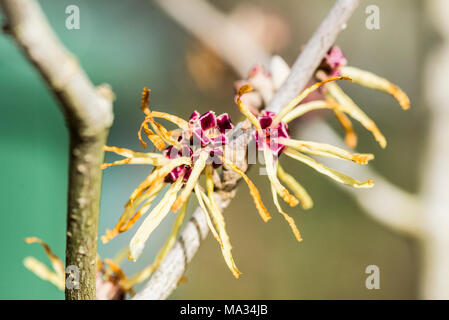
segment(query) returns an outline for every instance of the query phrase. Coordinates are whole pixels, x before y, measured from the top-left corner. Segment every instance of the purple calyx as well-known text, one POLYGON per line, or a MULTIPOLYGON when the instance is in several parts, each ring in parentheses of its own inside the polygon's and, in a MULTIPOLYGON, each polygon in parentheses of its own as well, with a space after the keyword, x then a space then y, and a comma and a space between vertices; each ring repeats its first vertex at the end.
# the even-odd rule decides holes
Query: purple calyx
POLYGON ((285 145, 279 143, 279 138, 290 138, 287 124, 281 121, 276 127, 272 128, 271 125, 276 115, 277 114, 269 111, 263 111, 259 117, 259 122, 261 126, 263 135, 261 138, 258 131, 254 132, 254 136, 256 143, 257 149, 259 150, 263 149, 265 143, 269 147, 272 152, 276 157, 279 156, 285 147, 285 145))
POLYGON ((347 65, 347 60, 344 55, 342 51, 339 47, 335 46, 334 46, 329 49, 329 50, 323 59, 323 60, 321 64, 321 68, 323 69, 329 74, 333 76, 339 76, 340 74, 339 68, 347 65))
MULTIPOLYGON (((169 146, 162 151, 165 156, 170 159, 173 159, 181 157, 192 157, 193 153, 192 149, 188 145, 183 145, 181 150, 173 146, 169 146)), ((192 168, 186 165, 181 165, 174 168, 164 179, 166 183, 171 183, 175 181, 184 173, 183 179, 186 181, 190 175, 192 168)))
POLYGON ((224 113, 222 114, 216 118, 217 126, 218 130, 223 134, 227 132, 228 130, 232 130, 234 127, 229 115, 226 113, 224 113))
MULTIPOLYGON (((201 151, 206 150, 209 154, 208 164, 212 164, 215 169, 222 165, 222 157, 224 153, 223 149, 228 141, 226 133, 234 127, 232 122, 228 114, 224 113, 217 117, 213 111, 209 111, 201 115, 195 110, 189 118, 189 128, 180 135, 178 141, 182 147, 180 151, 176 146, 169 146, 162 152, 166 157, 170 159, 181 157, 191 157, 193 164, 197 160, 201 151)), ((192 168, 191 166, 181 165, 172 170, 165 178, 165 182, 173 182, 184 174, 183 180, 187 180, 190 175, 192 168)))

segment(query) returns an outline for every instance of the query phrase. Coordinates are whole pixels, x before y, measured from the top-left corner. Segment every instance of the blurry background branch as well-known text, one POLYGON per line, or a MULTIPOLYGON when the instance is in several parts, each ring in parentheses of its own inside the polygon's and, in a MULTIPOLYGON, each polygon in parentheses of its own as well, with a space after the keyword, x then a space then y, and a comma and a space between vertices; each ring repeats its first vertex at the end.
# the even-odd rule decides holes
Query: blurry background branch
POLYGON ((219 11, 212 5, 206 1, 200 0, 189 0, 187 3, 179 0, 156 0, 155 2, 172 18, 206 45, 212 49, 238 73, 244 78, 255 63, 268 64, 270 58, 270 54, 264 51, 260 44, 255 41, 253 37, 237 25, 223 13, 219 11))
POLYGON ((80 286, 79 290, 66 289, 66 299, 95 299, 96 258, 97 250, 97 236, 99 205, 102 172, 100 168, 104 155, 103 147, 106 142, 108 132, 113 120, 112 106, 113 94, 109 87, 105 85, 98 88, 94 86, 80 66, 77 60, 61 43, 50 26, 37 2, 33 0, 1 0, 0 3, 7 21, 4 30, 10 34, 21 48, 26 56, 40 73, 59 102, 63 111, 70 134, 69 175, 67 221, 66 265, 73 265, 78 267, 80 271, 80 286))
MULTIPOLYGON (((270 53, 265 51, 263 47, 254 42, 251 36, 245 35, 245 31, 232 25, 231 30, 237 30, 230 36, 226 29, 232 22, 216 9, 205 1, 199 0, 191 1, 187 4, 181 0, 155 1, 172 17, 182 26, 191 32, 207 46, 211 48, 237 72, 242 78, 246 78, 248 70, 256 63, 268 65, 270 53), (189 12, 197 18, 192 20, 189 12), (252 51, 253 57, 245 55, 252 51)), ((292 72, 282 87, 273 97, 270 104, 271 111, 281 107, 284 102, 288 101, 304 88, 318 66, 324 55, 333 44, 339 32, 343 30, 348 20, 358 4, 359 0, 337 0, 327 16, 315 33, 294 65, 292 72)), ((204 237, 199 230, 207 230, 207 226, 201 226, 197 229, 190 227, 185 229, 177 243, 140 293, 136 295, 135 299, 166 299, 176 287, 186 268, 188 263, 199 248, 200 242, 204 237)), ((196 209, 193 218, 196 224, 201 221, 205 224, 204 218, 199 221, 198 217, 202 215, 201 209, 196 209)), ((192 220, 189 224, 193 224, 192 220)))
POLYGON ((429 15, 441 39, 439 45, 431 50, 425 65, 425 76, 422 82, 430 109, 430 131, 427 139, 424 162, 421 174, 422 185, 421 196, 422 202, 421 223, 423 227, 423 235, 420 242, 422 249, 422 273, 420 294, 422 298, 431 299, 449 299, 449 205, 448 196, 449 168, 448 164, 449 152, 449 108, 448 104, 449 98, 449 92, 447 88, 447 76, 449 72, 449 63, 447 58, 449 54, 449 24, 447 18, 449 14, 449 2, 444 0, 434 0, 426 2, 429 15))

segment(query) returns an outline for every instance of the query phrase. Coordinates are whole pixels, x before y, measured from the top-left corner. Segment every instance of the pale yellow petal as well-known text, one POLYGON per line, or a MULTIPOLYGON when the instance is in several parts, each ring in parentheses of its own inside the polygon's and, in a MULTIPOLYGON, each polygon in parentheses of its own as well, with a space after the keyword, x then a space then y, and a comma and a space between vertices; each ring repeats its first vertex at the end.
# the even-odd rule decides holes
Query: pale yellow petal
POLYGON ((277 193, 273 185, 271 185, 271 189, 274 203, 279 212, 285 219, 288 223, 297 241, 300 242, 302 241, 302 238, 293 218, 291 217, 283 211, 279 203, 277 193))
POLYGON ((40 244, 43 247, 46 254, 49 259, 54 270, 59 276, 65 277, 65 273, 64 264, 52 251, 50 247, 47 243, 36 237, 29 237, 24 239, 27 244, 36 243, 40 244))
POLYGON ((159 157, 149 158, 150 157, 142 158, 127 158, 109 163, 104 163, 101 165, 101 169, 105 169, 111 166, 119 165, 132 164, 145 165, 162 166, 168 163, 170 159, 166 158, 161 155, 157 156, 159 157))
POLYGON ((152 127, 155 133, 164 140, 167 144, 176 146, 179 149, 181 149, 181 146, 179 142, 171 136, 170 132, 161 124, 155 121, 150 116, 149 120, 152 127))
POLYGON ((169 114, 164 112, 152 111, 151 114, 152 117, 157 118, 162 118, 171 122, 175 124, 179 127, 185 130, 189 129, 188 128, 188 122, 185 120, 181 118, 174 115, 169 114))
POLYGON ((335 83, 330 83, 326 85, 326 96, 331 99, 336 101, 340 105, 339 110, 343 111, 362 124, 366 129, 372 133, 376 140, 382 148, 386 148, 386 139, 380 131, 374 121, 369 118, 354 102, 350 97, 346 95, 342 89, 335 83))
POLYGON ((316 100, 318 101, 312 101, 302 104, 299 105, 293 109, 282 118, 282 122, 288 123, 297 118, 311 111, 323 109, 329 109, 336 110, 338 106, 337 105, 336 103, 332 103, 328 101, 320 100, 316 100))
POLYGON ((26 257, 23 262, 26 268, 35 274, 40 278, 51 283, 61 290, 65 290, 65 277, 63 274, 62 276, 52 271, 44 264, 33 257, 26 257))
POLYGON ((353 187, 360 188, 368 188, 373 186, 374 184, 373 180, 368 180, 361 182, 354 179, 346 175, 335 170, 329 168, 320 163, 313 159, 292 149, 288 148, 284 150, 284 154, 290 157, 306 164, 321 173, 328 176, 336 181, 353 187))
POLYGON ((125 290, 129 290, 134 286, 147 280, 152 274, 159 266, 173 247, 176 242, 179 231, 183 223, 185 216, 188 202, 186 202, 181 208, 179 213, 175 221, 170 234, 163 247, 159 251, 153 263, 142 270, 132 277, 128 279, 122 280, 121 284, 125 290))
POLYGON ((139 187, 135 189, 131 195, 127 205, 132 202, 135 198, 151 185, 160 183, 175 167, 182 165, 191 165, 191 161, 190 157, 181 157, 179 158, 171 159, 163 166, 154 169, 154 170, 139 186, 139 187))
POLYGON ((291 206, 295 206, 300 202, 294 196, 290 194, 286 188, 281 184, 277 177, 275 165, 272 153, 268 146, 264 144, 264 150, 263 148, 264 154, 265 164, 267 172, 268 177, 271 183, 281 198, 291 206))
POLYGON ((257 209, 264 222, 268 222, 271 218, 271 217, 268 211, 264 205, 261 199, 260 193, 257 188, 254 184, 243 171, 236 166, 236 165, 229 161, 224 157, 222 157, 223 162, 235 172, 239 174, 244 180, 247 184, 254 201, 257 209))
POLYGON ((247 105, 241 100, 241 96, 244 94, 253 90, 251 86, 247 84, 241 87, 238 91, 237 96, 237 103, 239 108, 241 112, 254 126, 258 131, 261 130, 260 124, 258 119, 257 118, 251 111, 247 105))
POLYGON ((187 200, 196 184, 198 180, 206 165, 206 162, 209 157, 209 152, 205 151, 202 151, 199 156, 199 157, 194 164, 190 175, 185 186, 176 200, 173 204, 171 209, 175 212, 181 207, 183 203, 187 200))
POLYGON ((357 136, 354 129, 351 121, 348 116, 347 116, 341 111, 335 108, 334 113, 337 119, 341 125, 345 132, 345 143, 349 148, 354 149, 357 145, 357 136))
POLYGON ((149 121, 150 120, 146 119, 142 123, 138 131, 138 138, 143 148, 147 148, 147 143, 143 140, 142 135, 142 129, 144 129, 145 133, 146 134, 148 138, 159 151, 162 151, 165 147, 165 143, 161 137, 155 133, 150 129, 149 129, 147 125, 149 121))
POLYGON ((397 86, 385 79, 370 72, 366 71, 354 67, 346 66, 340 69, 342 75, 352 78, 354 82, 369 88, 379 90, 388 93, 394 97, 399 103, 404 110, 409 109, 410 105, 410 101, 407 95, 397 86))
POLYGON ((274 127, 281 122, 284 117, 290 112, 302 101, 311 93, 326 83, 333 81, 340 80, 347 80, 351 81, 351 79, 347 77, 331 77, 329 78, 324 80, 320 82, 318 82, 307 88, 292 100, 285 106, 283 107, 281 111, 273 120, 271 127, 274 127))
POLYGON ((366 165, 370 160, 374 159, 374 154, 363 154, 353 153, 348 151, 329 144, 315 142, 309 141, 305 141, 292 139, 280 138, 279 143, 283 144, 304 153, 312 154, 317 156, 330 157, 334 158, 347 160, 352 161, 359 164, 366 165))
POLYGON ((222 243, 220 238, 211 219, 209 212, 205 205, 205 202, 207 202, 209 208, 210 204, 208 198, 200 188, 198 184, 194 187, 195 193, 199 204, 205 215, 207 223, 214 237, 220 245, 220 247, 222 247, 222 243))
POLYGON ((280 164, 278 164, 277 173, 278 176, 281 181, 287 185, 287 187, 291 189, 299 200, 304 210, 305 209, 309 209, 313 207, 313 202, 310 196, 303 186, 298 182, 295 178, 284 171, 280 164))
POLYGON ((208 194, 209 204, 208 208, 212 215, 215 224, 218 230, 218 233, 221 240, 222 249, 222 253, 224 257, 226 264, 236 279, 241 273, 238 269, 233 258, 231 251, 232 248, 229 237, 226 231, 224 218, 215 200, 214 195, 214 187, 212 173, 212 169, 209 165, 206 169, 206 185, 208 194))
POLYGON ((141 217, 146 214, 146 213, 150 208, 153 202, 157 195, 158 194, 153 194, 152 196, 148 198, 140 208, 136 211, 132 217, 126 221, 126 223, 121 226, 119 230, 119 234, 125 232, 131 228, 140 218, 141 217))
POLYGON ((127 230, 144 214, 148 208, 145 208, 146 210, 140 210, 135 213, 136 208, 143 202, 146 201, 145 207, 149 207, 157 195, 165 185, 164 180, 165 176, 176 167, 183 164, 190 164, 191 161, 189 157, 179 157, 181 158, 171 159, 167 165, 162 167, 157 168, 134 190, 125 206, 125 210, 115 227, 111 230, 106 230, 105 234, 101 238, 102 242, 106 243, 119 234, 127 230))
POLYGON ((165 158, 164 156, 158 153, 153 153, 135 152, 129 149, 116 147, 112 146, 105 146, 103 147, 105 151, 113 152, 124 157, 129 158, 150 158, 154 159, 165 158))
POLYGON ((170 210, 170 207, 176 199, 177 193, 181 188, 183 183, 183 177, 181 176, 176 182, 172 184, 165 194, 161 200, 151 211, 137 231, 131 240, 129 246, 130 251, 129 255, 129 259, 135 261, 141 254, 144 248, 146 241, 154 230, 161 222, 163 220, 170 210))

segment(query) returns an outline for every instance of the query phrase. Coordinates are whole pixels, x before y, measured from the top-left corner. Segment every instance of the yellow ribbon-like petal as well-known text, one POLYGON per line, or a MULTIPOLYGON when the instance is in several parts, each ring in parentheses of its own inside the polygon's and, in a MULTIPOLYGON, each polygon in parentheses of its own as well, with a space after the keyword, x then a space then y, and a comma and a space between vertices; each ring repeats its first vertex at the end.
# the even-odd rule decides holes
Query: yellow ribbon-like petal
POLYGON ((361 182, 335 170, 331 169, 311 158, 292 149, 288 148, 284 150, 284 154, 294 159, 304 163, 321 173, 328 176, 334 180, 343 184, 358 188, 368 188, 373 186, 374 184, 373 180, 368 180, 361 182))
POLYGON ((274 203, 279 212, 285 219, 288 223, 297 241, 300 242, 302 241, 302 238, 300 234, 299 230, 296 225, 294 219, 284 212, 281 207, 278 200, 278 196, 276 191, 273 185, 271 185, 271 189, 274 203))
POLYGON ((202 151, 199 156, 194 165, 191 173, 184 188, 172 206, 172 211, 176 212, 188 198, 190 195, 198 180, 206 165, 206 162, 209 157, 209 151, 202 151))
POLYGON ((208 200, 209 200, 206 204, 209 210, 212 215, 214 222, 217 228, 218 234, 221 240, 221 247, 223 256, 228 267, 236 279, 241 273, 238 269, 233 258, 231 251, 232 248, 229 237, 226 231, 224 218, 215 200, 214 195, 214 187, 212 175, 212 168, 210 165, 206 167, 206 187, 208 194, 208 200))
POLYGON ((282 185, 278 179, 276 174, 276 170, 272 152, 266 144, 264 144, 264 149, 263 147, 265 163, 268 177, 271 183, 274 187, 276 191, 284 200, 286 202, 291 206, 295 206, 300 202, 294 196, 290 194, 286 188, 282 185))
POLYGON ((366 71, 353 67, 345 66, 340 69, 341 74, 348 77, 352 78, 354 82, 366 87, 373 89, 379 90, 387 93, 393 96, 399 103, 404 110, 409 109, 410 105, 410 101, 407 95, 397 86, 385 79, 370 72, 366 71))
POLYGON ((156 270, 167 255, 173 247, 177 240, 177 236, 185 218, 187 207, 188 202, 186 202, 181 208, 179 213, 175 221, 170 234, 163 247, 159 251, 153 263, 142 270, 132 277, 128 279, 124 279, 121 283, 122 287, 126 290, 130 289, 134 286, 148 279, 152 274, 156 270))
POLYGON ((291 111, 302 101, 311 93, 316 90, 323 85, 329 82, 339 80, 347 80, 351 81, 351 79, 347 77, 331 77, 329 78, 324 80, 320 82, 318 82, 307 88, 292 100, 285 106, 282 109, 273 120, 271 127, 276 127, 276 125, 280 123, 286 114, 287 114, 291 111))
POLYGON ((181 188, 183 183, 183 176, 180 176, 170 187, 165 194, 161 200, 152 210, 139 228, 136 233, 131 240, 129 246, 130 251, 129 254, 129 260, 137 260, 142 253, 146 241, 154 230, 161 222, 166 216, 170 210, 170 206, 172 205, 176 198, 178 192, 181 188))
POLYGON ((313 202, 310 196, 303 186, 292 176, 285 172, 281 165, 279 163, 277 169, 277 174, 280 180, 287 185, 287 187, 291 189, 299 200, 303 209, 309 209, 313 207, 313 202))
POLYGON ((264 222, 268 222, 271 218, 271 217, 268 211, 264 205, 261 199, 260 193, 257 188, 254 184, 243 171, 236 166, 236 165, 229 161, 224 157, 222 157, 223 162, 235 172, 239 174, 244 180, 247 184, 254 201, 257 209, 260 215, 264 222))
POLYGON ((329 144, 291 139, 284 138, 280 138, 278 143, 280 143, 293 148, 301 152, 312 154, 318 156, 329 157, 347 160, 352 161, 359 164, 366 165, 370 160, 374 159, 374 154, 365 154, 353 153, 329 144))

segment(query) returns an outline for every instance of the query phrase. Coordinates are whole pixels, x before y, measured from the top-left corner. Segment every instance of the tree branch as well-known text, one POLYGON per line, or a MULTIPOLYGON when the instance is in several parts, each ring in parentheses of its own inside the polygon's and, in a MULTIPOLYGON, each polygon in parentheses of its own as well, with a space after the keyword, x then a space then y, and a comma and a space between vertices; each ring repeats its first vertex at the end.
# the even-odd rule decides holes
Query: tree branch
POLYGON ((359 4, 359 0, 337 0, 327 16, 322 22, 295 62, 288 77, 284 83, 275 94, 269 104, 268 110, 278 113, 280 109, 295 97, 304 89, 326 53, 334 43, 338 35, 346 26, 347 22, 359 4))
POLYGON ((92 84, 78 63, 76 59, 61 43, 51 28, 37 2, 33 0, 0 0, 1 6, 7 19, 6 29, 21 48, 26 56, 42 76, 57 99, 65 116, 70 135, 69 175, 68 196, 66 264, 77 266, 80 271, 80 282, 79 290, 73 289, 66 289, 66 299, 95 299, 95 292, 97 232, 100 194, 102 173, 100 168, 104 155, 103 149, 109 129, 113 121, 112 104, 113 95, 108 86, 102 86, 99 90, 92 84))
MULTIPOLYGON (((268 59, 264 58, 263 61, 257 61, 258 57, 265 57, 269 55, 263 49, 252 41, 250 37, 245 36, 247 43, 242 43, 234 36, 237 34, 241 35, 245 32, 241 30, 231 36, 224 31, 222 25, 227 25, 224 16, 202 0, 192 0, 187 4, 179 0, 157 0, 158 4, 186 28, 211 48, 216 49, 218 54, 234 68, 238 73, 244 77, 251 66, 258 62, 268 64, 268 59), (250 46, 253 56, 246 59, 246 44, 250 46), (190 12, 199 18, 193 20, 187 12, 190 12)), ((194 221, 203 223, 197 228, 193 228, 191 220, 174 247, 142 290, 133 299, 166 299, 176 287, 191 259, 199 248, 200 240, 204 238, 200 230, 204 229, 207 235, 206 220, 197 218, 203 214, 199 207, 194 214, 194 221)), ((292 87, 297 92, 303 88, 298 88, 299 84, 304 87, 323 57, 330 47, 359 2, 358 0, 337 0, 327 17, 309 42, 304 50, 307 54, 296 64, 296 69, 310 74, 303 84, 297 77, 288 77, 295 80, 294 85, 287 84, 281 93, 274 95, 282 95, 275 100, 284 101, 283 95, 290 95, 292 87)), ((231 199, 227 198, 224 203, 218 193, 218 201, 222 208, 226 207, 231 199)), ((233 189, 237 187, 235 183, 227 188, 233 189)))

